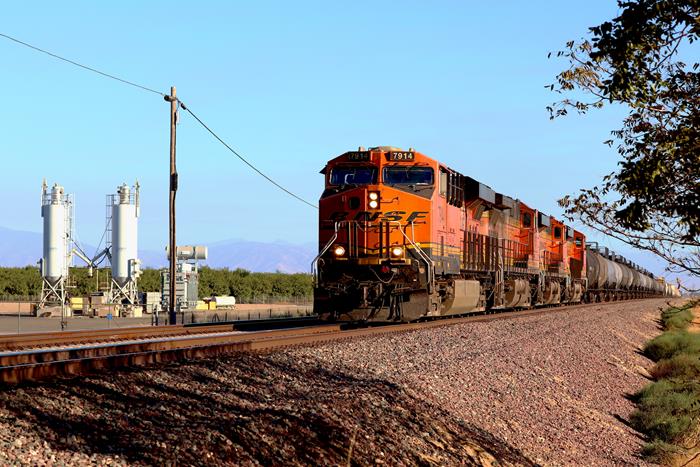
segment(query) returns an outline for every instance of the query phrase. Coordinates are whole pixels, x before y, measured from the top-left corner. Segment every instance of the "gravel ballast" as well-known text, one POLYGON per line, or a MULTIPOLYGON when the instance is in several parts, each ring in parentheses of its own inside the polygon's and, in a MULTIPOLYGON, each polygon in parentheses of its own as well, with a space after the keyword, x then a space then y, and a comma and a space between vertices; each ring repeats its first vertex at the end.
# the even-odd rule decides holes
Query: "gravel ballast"
POLYGON ((641 344, 658 333, 658 311, 664 299, 604 305, 592 305, 548 314, 482 323, 462 324, 313 347, 298 348, 263 354, 238 353, 224 358, 110 373, 40 385, 27 385, 0 391, 0 465, 71 465, 92 464, 223 465, 288 464, 491 465, 495 463, 521 465, 607 465, 644 464, 638 453, 644 440, 625 423, 634 407, 626 397, 645 385, 648 361, 637 352, 641 344))

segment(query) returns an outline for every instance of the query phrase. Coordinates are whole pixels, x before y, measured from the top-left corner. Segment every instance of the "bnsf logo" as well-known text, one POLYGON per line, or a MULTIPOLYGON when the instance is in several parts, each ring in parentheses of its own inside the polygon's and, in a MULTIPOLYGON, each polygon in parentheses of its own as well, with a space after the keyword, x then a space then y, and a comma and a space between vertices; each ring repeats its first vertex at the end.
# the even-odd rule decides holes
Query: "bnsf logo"
MULTIPOLYGON (((391 211, 383 213, 379 212, 359 211, 352 220, 357 221, 376 222, 374 221, 383 222, 401 221, 405 219, 405 222, 410 223, 420 219, 425 219, 430 212, 418 211, 411 212, 410 214, 404 211, 391 211)), ((348 212, 338 211, 333 213, 329 216, 329 220, 336 222, 348 220, 351 213, 348 212)))

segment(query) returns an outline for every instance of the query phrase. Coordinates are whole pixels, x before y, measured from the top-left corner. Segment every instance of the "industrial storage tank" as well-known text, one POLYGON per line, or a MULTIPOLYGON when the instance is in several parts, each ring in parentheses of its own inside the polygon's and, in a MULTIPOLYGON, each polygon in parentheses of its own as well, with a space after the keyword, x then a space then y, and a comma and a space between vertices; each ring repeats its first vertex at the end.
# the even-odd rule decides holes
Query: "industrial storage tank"
POLYGON ((117 188, 117 195, 112 195, 112 210, 111 225, 112 231, 111 244, 112 248, 111 255, 112 278, 121 285, 134 278, 138 271, 138 232, 137 223, 139 215, 139 187, 137 183, 132 191, 128 185, 124 184, 117 188))
MULTIPOLYGON (((198 245, 191 246, 176 246, 176 259, 183 261, 206 260, 208 256, 208 249, 206 246, 198 245)), ((169 249, 170 248, 166 247, 166 257, 169 257, 169 249)))
POLYGON ((69 196, 64 193, 64 188, 56 183, 49 193, 46 189, 45 182, 43 186, 41 212, 43 219, 43 253, 41 265, 41 274, 44 279, 53 284, 68 276, 68 271, 70 260, 70 255, 71 209, 71 201, 69 196))

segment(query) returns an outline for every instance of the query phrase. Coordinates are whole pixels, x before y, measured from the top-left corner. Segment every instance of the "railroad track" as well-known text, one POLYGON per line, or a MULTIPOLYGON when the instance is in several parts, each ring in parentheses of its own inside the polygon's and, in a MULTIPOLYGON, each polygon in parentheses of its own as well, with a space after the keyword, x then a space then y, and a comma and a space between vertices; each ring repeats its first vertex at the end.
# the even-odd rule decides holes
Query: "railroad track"
MULTIPOLYGON (((105 341, 105 336, 86 335, 65 337, 73 340, 71 344, 54 345, 45 340, 47 347, 13 350, 0 350, 0 383, 9 384, 80 375, 101 370, 210 357, 238 351, 259 351, 298 345, 312 345, 344 340, 460 324, 524 318, 535 315, 567 312, 579 308, 617 304, 621 302, 594 303, 552 308, 542 308, 512 312, 489 313, 415 323, 362 327, 352 327, 340 323, 322 324, 308 320, 295 323, 291 320, 277 323, 283 329, 247 330, 256 328, 253 323, 239 323, 238 330, 231 323, 206 327, 182 327, 176 330, 170 327, 170 334, 165 330, 148 333, 145 329, 155 328, 136 328, 125 330, 119 338, 105 341), (130 337, 123 337, 130 332, 130 337)), ((27 342, 39 342, 40 337, 27 335, 27 342)), ((632 305, 637 299, 625 302, 632 305)))
POLYGON ((29 333, 17 335, 0 335, 0 350, 20 350, 63 345, 88 343, 106 341, 114 341, 161 336, 183 335, 230 330, 231 326, 223 326, 219 325, 204 329, 188 329, 181 325, 174 326, 150 326, 116 329, 73 331, 29 333))

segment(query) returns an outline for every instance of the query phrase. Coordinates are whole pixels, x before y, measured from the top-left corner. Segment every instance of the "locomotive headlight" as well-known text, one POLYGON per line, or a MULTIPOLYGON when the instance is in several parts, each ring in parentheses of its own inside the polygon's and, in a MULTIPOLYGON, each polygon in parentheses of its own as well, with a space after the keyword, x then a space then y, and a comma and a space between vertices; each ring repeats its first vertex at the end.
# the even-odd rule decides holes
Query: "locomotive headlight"
POLYGON ((401 257, 403 254, 404 250, 402 247, 396 246, 391 249, 391 252, 392 256, 397 257, 401 257))
POLYGON ((340 245, 336 245, 333 250, 334 255, 337 256, 342 256, 344 255, 346 250, 345 249, 344 247, 340 245))
POLYGON ((370 209, 375 209, 379 208, 379 202, 380 204, 379 196, 380 198, 380 193, 375 191, 369 191, 368 196, 369 200, 368 205, 370 209))

